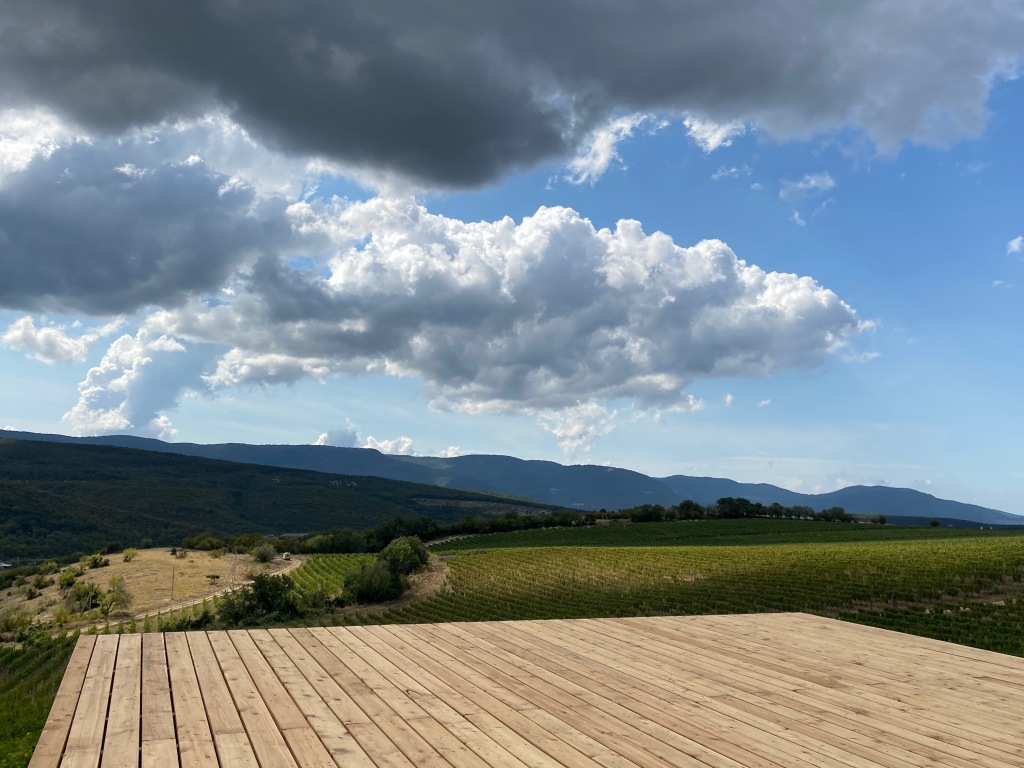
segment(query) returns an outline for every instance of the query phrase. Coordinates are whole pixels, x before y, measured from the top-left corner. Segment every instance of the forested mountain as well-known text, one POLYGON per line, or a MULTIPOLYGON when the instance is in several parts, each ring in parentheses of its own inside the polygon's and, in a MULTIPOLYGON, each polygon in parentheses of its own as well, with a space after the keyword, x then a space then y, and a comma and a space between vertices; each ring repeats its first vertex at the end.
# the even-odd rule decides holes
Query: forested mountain
POLYGON ((0 439, 0 560, 56 556, 96 550, 112 542, 137 546, 146 538, 158 545, 179 544, 183 537, 205 532, 221 537, 252 533, 302 533, 347 527, 364 530, 396 518, 429 517, 443 524, 478 515, 489 517, 519 512, 534 513, 556 508, 549 505, 375 477, 347 476, 208 459, 111 446, 0 439))
POLYGON ((708 505, 723 497, 741 497, 766 504, 805 505, 819 511, 838 505, 855 514, 950 518, 989 524, 1024 524, 1023 517, 984 507, 945 500, 910 489, 856 486, 821 495, 798 493, 767 484, 747 484, 725 479, 676 475, 658 479, 626 469, 588 465, 563 465, 548 461, 524 460, 507 456, 471 455, 449 458, 386 455, 372 449, 303 445, 275 445, 167 443, 159 440, 122 435, 83 438, 0 431, 0 437, 16 437, 20 439, 121 446, 200 457, 352 475, 363 475, 530 498, 542 503, 587 510, 624 508, 645 504, 673 505, 686 498, 708 505))

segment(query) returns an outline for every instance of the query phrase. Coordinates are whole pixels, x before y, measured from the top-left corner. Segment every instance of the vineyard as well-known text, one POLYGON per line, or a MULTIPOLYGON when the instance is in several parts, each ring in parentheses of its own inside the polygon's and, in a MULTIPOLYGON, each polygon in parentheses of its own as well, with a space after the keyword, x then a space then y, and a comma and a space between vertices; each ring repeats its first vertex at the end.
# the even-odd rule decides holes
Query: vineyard
MULTIPOLYGON (((969 615, 958 608, 970 604, 971 625, 964 618, 955 634, 959 642, 1020 654, 1020 610, 1017 603, 978 605, 979 600, 1015 595, 1024 588, 1024 536, 971 537, 814 545, 797 544, 746 547, 543 547, 498 549, 450 555, 448 589, 433 598, 377 615, 344 616, 345 622, 397 623, 810 610, 885 626, 914 604, 969 615)), ((907 620, 900 628, 912 632, 923 622, 907 620)))
POLYGON ((368 554, 343 554, 341 555, 309 555, 302 566, 290 574, 299 590, 309 593, 319 590, 332 596, 341 593, 347 577, 359 570, 361 564, 372 562, 376 556, 368 554))
POLYGON ((3 714, 0 720, 0 768, 19 768, 27 764, 46 719, 76 638, 72 635, 51 639, 43 637, 21 647, 0 647, 0 710, 3 714))
POLYGON ((856 542, 988 537, 1021 536, 1021 531, 971 528, 949 529, 803 521, 799 520, 744 519, 740 520, 715 520, 597 525, 580 528, 547 528, 473 536, 440 542, 431 549, 441 553, 464 552, 481 549, 572 546, 605 547, 714 545, 731 546, 776 544, 856 542))

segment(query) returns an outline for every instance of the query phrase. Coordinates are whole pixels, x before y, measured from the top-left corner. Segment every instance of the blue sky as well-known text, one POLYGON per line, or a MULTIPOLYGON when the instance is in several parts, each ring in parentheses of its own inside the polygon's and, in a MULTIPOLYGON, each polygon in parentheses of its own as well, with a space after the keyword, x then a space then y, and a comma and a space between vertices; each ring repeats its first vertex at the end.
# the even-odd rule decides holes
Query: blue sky
MULTIPOLYGON (((96 92, 48 87, 46 78, 68 66, 61 46, 37 45, 0 84, 9 108, 0 115, 0 363, 0 427, 71 434, 132 433, 190 442, 322 443, 426 454, 491 453, 632 468, 654 475, 712 475, 818 493, 853 484, 891 484, 1024 514, 1021 399, 1024 268, 1024 82, 1016 78, 1024 52, 1023 15, 1006 6, 938 4, 929 27, 887 4, 866 3, 857 13, 817 6, 810 19, 782 1, 777 19, 800 18, 802 26, 762 30, 753 18, 661 9, 609 44, 615 13, 579 26, 575 52, 530 43, 540 20, 532 5, 511 25, 495 7, 464 25, 440 17, 414 29, 354 2, 352 17, 380 34, 349 41, 330 4, 308 3, 283 22, 220 15, 210 26, 225 47, 264 37, 287 84, 268 83, 263 59, 251 61, 252 82, 198 42, 201 18, 181 28, 158 61, 128 42, 167 28, 161 16, 75 20, 108 45, 86 57, 97 73, 130 72, 96 92), (307 112, 284 112, 252 83, 288 99, 308 98, 307 112), (281 42, 290 23, 308 35, 301 55, 281 42), (478 76, 474 56, 512 68, 478 76), (715 31, 721 51, 704 53, 700 29, 715 31), (412 50, 423 59, 422 72, 396 66, 412 50), (188 52, 210 60, 201 77, 186 61, 188 52), (624 69, 603 69, 601 45, 624 69)), ((27 5, 12 13, 30 29, 35 10, 27 5)), ((567 1, 567 19, 586 10, 567 1)))

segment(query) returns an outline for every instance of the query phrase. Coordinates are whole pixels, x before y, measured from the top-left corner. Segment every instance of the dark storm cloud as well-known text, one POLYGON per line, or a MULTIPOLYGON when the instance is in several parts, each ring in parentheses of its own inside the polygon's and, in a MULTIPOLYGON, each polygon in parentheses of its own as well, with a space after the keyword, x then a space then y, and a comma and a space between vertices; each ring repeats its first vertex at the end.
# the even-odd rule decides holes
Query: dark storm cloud
POLYGON ((1006 2, 852 3, 779 1, 770 4, 733 1, 618 3, 577 0, 458 0, 446 3, 315 0, 284 2, 230 0, 155 2, 104 0, 76 6, 59 0, 16 0, 6 3, 0 21, 0 93, 9 104, 44 104, 94 130, 116 134, 131 126, 225 108, 260 139, 294 153, 320 155, 352 164, 393 170, 436 185, 471 185, 495 178, 504 171, 570 152, 599 120, 617 110, 689 111, 713 120, 751 119, 776 136, 793 137, 843 125, 862 127, 884 148, 906 139, 941 143, 980 131, 993 73, 1007 73, 1019 62, 1024 40, 1024 8, 1006 2))
POLYGON ((257 202, 252 190, 208 169, 202 161, 162 162, 147 168, 142 159, 153 153, 129 143, 108 142, 102 145, 73 144, 46 157, 38 156, 25 171, 11 176, 0 194, 0 306, 17 309, 75 311, 101 315, 132 311, 151 304, 174 306, 193 293, 218 290, 235 268, 269 249, 281 248, 289 236, 289 227, 282 214, 283 203, 272 199, 257 202))

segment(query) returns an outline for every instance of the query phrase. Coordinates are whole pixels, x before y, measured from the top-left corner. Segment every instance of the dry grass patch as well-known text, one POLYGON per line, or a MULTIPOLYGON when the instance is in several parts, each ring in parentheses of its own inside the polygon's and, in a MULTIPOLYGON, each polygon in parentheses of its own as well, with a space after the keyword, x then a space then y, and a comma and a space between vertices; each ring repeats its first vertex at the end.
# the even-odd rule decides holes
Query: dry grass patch
MULTIPOLYGON (((279 557, 268 563, 256 563, 249 554, 213 556, 204 551, 187 551, 184 557, 176 557, 166 548, 141 550, 130 562, 125 563, 120 553, 108 555, 110 566, 86 570, 77 581, 93 583, 106 592, 111 576, 121 576, 133 598, 130 609, 120 615, 140 615, 152 613, 204 598, 242 584, 255 574, 279 572, 299 564, 298 560, 285 561, 279 557)), ((44 623, 52 618, 54 609, 63 604, 57 584, 40 591, 39 597, 25 601, 17 589, 3 601, 5 605, 14 603, 44 623)), ((59 573, 52 575, 56 583, 59 573)))

